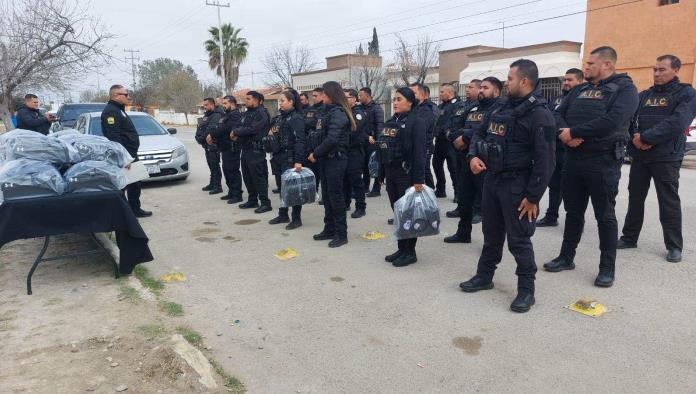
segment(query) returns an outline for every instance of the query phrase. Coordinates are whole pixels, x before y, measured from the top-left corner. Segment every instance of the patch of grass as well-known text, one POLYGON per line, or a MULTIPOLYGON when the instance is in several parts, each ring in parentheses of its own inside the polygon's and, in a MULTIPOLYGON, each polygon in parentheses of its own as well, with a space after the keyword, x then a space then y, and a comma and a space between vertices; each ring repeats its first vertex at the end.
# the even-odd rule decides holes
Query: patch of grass
POLYGON ((233 376, 228 374, 217 361, 213 360, 209 360, 215 371, 218 375, 224 379, 225 385, 231 393, 239 394, 246 393, 246 389, 244 385, 240 380, 233 376))
POLYGON ((183 305, 173 302, 164 301, 160 301, 159 305, 161 310, 167 314, 168 316, 173 317, 182 316, 184 312, 183 309, 183 305))
POLYGON ((159 295, 164 288, 163 282, 151 276, 148 269, 142 265, 137 265, 133 272, 135 277, 140 281, 142 285, 152 291, 155 295, 159 295))
POLYGON ((176 332, 184 337, 184 339, 192 345, 199 348, 202 344, 202 335, 190 328, 185 326, 176 326, 176 332))
POLYGON ((119 283, 120 294, 119 299, 126 299, 132 303, 135 304, 141 303, 142 299, 140 295, 137 290, 127 284, 124 280, 123 282, 119 283))
POLYGON ((143 335, 149 339, 153 339, 162 337, 168 333, 165 328, 159 325, 153 324, 148 325, 142 325, 137 328, 143 335))

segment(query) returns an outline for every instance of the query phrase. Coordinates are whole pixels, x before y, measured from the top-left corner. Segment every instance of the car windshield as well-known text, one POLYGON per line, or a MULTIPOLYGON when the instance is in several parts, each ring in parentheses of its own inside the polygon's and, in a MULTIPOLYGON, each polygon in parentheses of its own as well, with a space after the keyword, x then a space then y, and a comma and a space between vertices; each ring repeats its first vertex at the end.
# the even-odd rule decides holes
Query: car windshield
MULTIPOLYGON (((168 135, 168 133, 156 120, 149 116, 132 116, 130 117, 137 131, 139 136, 168 135)), ((101 123, 101 119, 99 117, 91 118, 90 125, 90 134, 99 135, 103 135, 101 123)))
POLYGON ((76 120, 81 114, 89 112, 97 112, 103 110, 106 104, 87 104, 85 105, 72 105, 64 107, 61 112, 61 120, 76 120))

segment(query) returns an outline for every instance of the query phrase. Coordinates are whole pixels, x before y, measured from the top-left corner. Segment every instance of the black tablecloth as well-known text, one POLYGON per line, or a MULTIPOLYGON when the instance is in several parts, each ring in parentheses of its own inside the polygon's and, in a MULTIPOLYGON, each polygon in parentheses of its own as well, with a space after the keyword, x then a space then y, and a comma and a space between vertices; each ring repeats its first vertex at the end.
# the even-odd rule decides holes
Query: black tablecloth
POLYGON ((14 240, 72 233, 85 234, 116 231, 117 244, 120 250, 119 272, 123 274, 130 274, 135 266, 140 263, 152 261, 153 257, 148 246, 148 239, 122 193, 117 191, 68 194, 62 196, 6 201, 0 205, 0 247, 14 240))

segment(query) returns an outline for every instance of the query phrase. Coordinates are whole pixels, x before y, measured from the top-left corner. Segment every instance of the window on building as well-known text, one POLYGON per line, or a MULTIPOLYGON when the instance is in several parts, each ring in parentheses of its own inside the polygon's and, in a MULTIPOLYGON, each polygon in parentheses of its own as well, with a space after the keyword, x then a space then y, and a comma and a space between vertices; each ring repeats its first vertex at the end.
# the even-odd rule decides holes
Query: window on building
POLYGON ((539 82, 542 96, 548 99, 557 96, 561 94, 561 77, 553 77, 551 78, 541 78, 539 82))
POLYGON ((678 4, 679 2, 679 0, 659 0, 659 6, 662 6, 674 4, 678 4))

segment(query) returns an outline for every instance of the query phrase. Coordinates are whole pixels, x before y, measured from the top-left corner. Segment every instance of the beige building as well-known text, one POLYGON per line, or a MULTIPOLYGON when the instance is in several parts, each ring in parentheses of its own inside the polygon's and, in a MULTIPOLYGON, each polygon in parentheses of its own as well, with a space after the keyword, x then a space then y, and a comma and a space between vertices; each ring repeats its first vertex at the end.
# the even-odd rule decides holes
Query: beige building
POLYGON ((306 72, 292 75, 293 86, 300 92, 308 92, 318 87, 328 81, 335 81, 346 87, 355 87, 357 83, 358 75, 361 69, 380 68, 382 65, 382 57, 371 55, 344 54, 325 58, 327 65, 325 69, 306 72))
POLYGON ((457 84, 463 81, 459 80, 461 71, 469 65, 469 56, 494 50, 502 49, 503 48, 478 45, 474 46, 441 51, 439 53, 439 74, 441 83, 449 82, 457 84))

